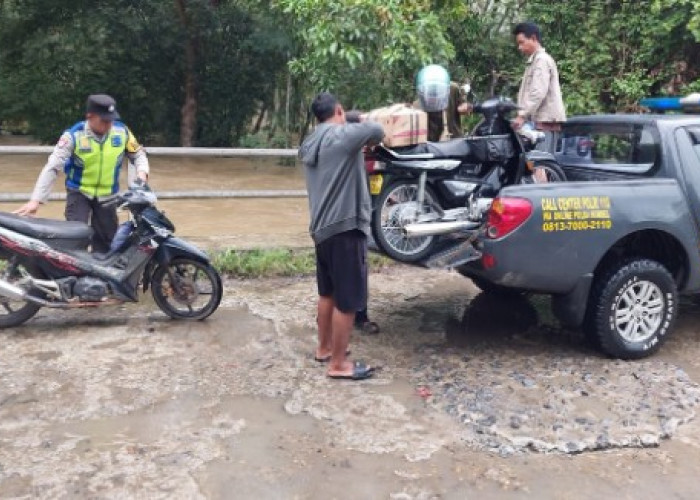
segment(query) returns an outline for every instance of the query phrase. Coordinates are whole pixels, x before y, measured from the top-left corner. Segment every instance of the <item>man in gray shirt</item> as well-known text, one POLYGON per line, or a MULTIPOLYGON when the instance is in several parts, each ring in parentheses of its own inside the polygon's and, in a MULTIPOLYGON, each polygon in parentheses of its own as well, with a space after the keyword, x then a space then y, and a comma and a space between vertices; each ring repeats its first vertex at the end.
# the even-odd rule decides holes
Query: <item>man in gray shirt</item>
POLYGON ((345 110, 331 93, 323 92, 314 99, 311 109, 320 124, 304 141, 298 152, 304 163, 311 218, 310 233, 316 247, 317 279, 319 297, 317 318, 319 343, 315 355, 316 360, 322 362, 329 361, 327 375, 332 378, 366 379, 372 375, 373 368, 361 362, 352 363, 346 359, 349 340, 356 312, 367 305, 367 237, 370 233, 371 205, 362 153, 363 145, 381 141, 384 135, 381 125, 374 123, 346 123, 345 110))

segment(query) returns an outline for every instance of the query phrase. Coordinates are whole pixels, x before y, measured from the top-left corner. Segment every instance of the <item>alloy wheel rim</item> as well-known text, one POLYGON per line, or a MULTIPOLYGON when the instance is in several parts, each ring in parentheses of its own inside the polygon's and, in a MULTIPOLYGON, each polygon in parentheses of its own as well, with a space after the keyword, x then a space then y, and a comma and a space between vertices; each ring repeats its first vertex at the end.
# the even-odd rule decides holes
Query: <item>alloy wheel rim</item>
POLYGON ((616 330, 625 341, 633 343, 643 342, 654 336, 662 323, 664 315, 665 301, 663 293, 659 286, 650 281, 637 281, 629 286, 621 293, 614 310, 614 322, 616 330))

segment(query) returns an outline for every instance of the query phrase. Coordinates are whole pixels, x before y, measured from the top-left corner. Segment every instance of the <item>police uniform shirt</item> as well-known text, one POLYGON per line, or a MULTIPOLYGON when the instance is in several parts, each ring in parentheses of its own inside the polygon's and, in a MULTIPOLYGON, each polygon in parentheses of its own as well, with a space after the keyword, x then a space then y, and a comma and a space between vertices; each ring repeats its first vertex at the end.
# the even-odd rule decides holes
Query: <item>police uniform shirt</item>
MULTIPOLYGON (((63 171, 64 166, 73 154, 75 146, 72 134, 67 130, 61 136, 40 175, 35 186, 31 199, 45 203, 48 199, 52 189, 53 184, 59 173, 63 171)), ((138 173, 143 172, 149 174, 149 165, 146 153, 144 149, 138 142, 127 126, 128 136, 125 152, 130 161, 134 164, 138 173)), ((104 142, 104 136, 98 136, 91 129, 86 121, 84 131, 86 135, 93 137, 98 142, 104 142)))

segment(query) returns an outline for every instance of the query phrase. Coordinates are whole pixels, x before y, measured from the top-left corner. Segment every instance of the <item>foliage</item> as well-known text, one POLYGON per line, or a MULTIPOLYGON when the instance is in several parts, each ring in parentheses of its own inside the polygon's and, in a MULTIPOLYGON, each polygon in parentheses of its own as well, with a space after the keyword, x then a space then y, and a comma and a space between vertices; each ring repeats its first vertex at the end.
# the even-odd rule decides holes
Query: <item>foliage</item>
POLYGON ((687 28, 691 25, 691 3, 680 0, 658 0, 646 3, 648 8, 641 8, 638 0, 571 0, 567 2, 546 2, 539 0, 528 0, 524 13, 528 18, 537 20, 544 33, 544 44, 557 60, 568 114, 585 114, 594 112, 635 110, 640 97, 658 94, 675 94, 681 92, 698 67, 697 52, 700 47, 687 28))
POLYGON ((287 139, 283 134, 276 133, 271 135, 265 132, 259 132, 252 134, 247 134, 241 137, 238 142, 238 146, 242 148, 262 149, 267 148, 288 148, 287 139))
POLYGON ((426 0, 355 0, 349 1, 327 0, 274 0, 273 4, 291 18, 299 49, 290 63, 290 68, 294 75, 304 75, 313 91, 332 90, 349 107, 364 109, 391 102, 413 100, 413 76, 422 65, 433 62, 445 64, 454 57, 454 49, 445 35, 440 18, 433 2, 426 0))
MULTIPOLYGON (((68 9, 58 0, 18 0, 0 3, 0 120, 27 120, 32 133, 43 141, 54 142, 62 130, 83 117, 85 97, 90 93, 103 92, 113 95, 118 101, 121 114, 138 136, 169 144, 176 144, 179 136, 185 67, 185 41, 188 35, 175 12, 173 3, 156 0, 75 0, 68 9)), ((283 72, 282 42, 273 26, 252 22, 252 17, 235 2, 188 0, 186 4, 194 25, 200 49, 195 76, 199 93, 197 143, 201 145, 230 145, 245 128, 258 100, 273 91, 275 80, 263 77, 276 69, 283 72)))
POLYGON ((515 98, 525 62, 515 48, 511 30, 515 22, 531 18, 542 27, 544 45, 557 61, 568 114, 633 110, 642 96, 700 92, 700 2, 693 0, 469 0, 275 0, 268 2, 245 0, 74 0, 68 9, 60 0, 0 0, 0 123, 24 127, 44 142, 54 142, 62 130, 83 117, 86 95, 104 91, 116 97, 123 118, 145 144, 177 145, 183 138, 182 129, 190 128, 195 146, 250 144, 263 138, 270 145, 283 136, 288 147, 291 137, 302 137, 311 123, 307 105, 315 93, 325 88, 336 93, 347 108, 366 109, 395 102, 414 101, 414 74, 429 61, 447 66, 454 81, 469 78, 479 98, 501 93, 515 98))
POLYGON ((456 47, 456 57, 450 72, 455 80, 469 80, 481 100, 497 94, 514 96, 517 92, 520 77, 522 73, 522 64, 520 56, 516 51, 510 32, 521 4, 520 0, 504 0, 497 2, 486 0, 471 1, 469 6, 456 7, 445 13, 444 18, 449 37, 456 47))

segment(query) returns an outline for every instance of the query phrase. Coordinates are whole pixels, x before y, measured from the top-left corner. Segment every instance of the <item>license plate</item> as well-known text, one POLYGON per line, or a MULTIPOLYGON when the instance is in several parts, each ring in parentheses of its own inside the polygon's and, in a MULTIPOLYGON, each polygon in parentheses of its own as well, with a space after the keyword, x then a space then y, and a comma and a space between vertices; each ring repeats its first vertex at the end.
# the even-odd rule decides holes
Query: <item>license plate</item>
POLYGON ((373 174, 369 176, 369 187, 371 195, 379 195, 381 191, 383 183, 383 176, 380 174, 373 174))

